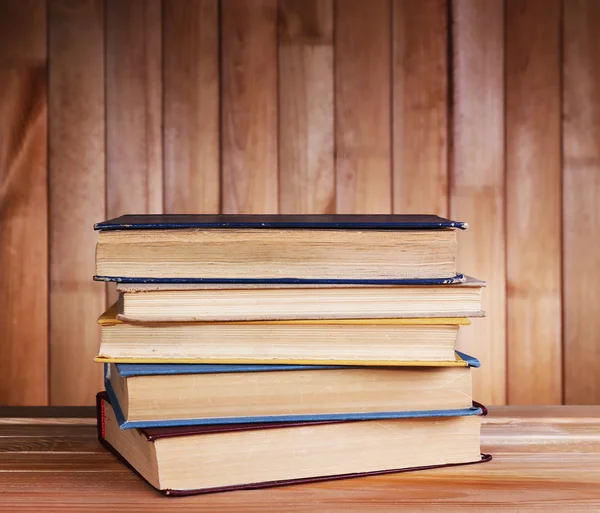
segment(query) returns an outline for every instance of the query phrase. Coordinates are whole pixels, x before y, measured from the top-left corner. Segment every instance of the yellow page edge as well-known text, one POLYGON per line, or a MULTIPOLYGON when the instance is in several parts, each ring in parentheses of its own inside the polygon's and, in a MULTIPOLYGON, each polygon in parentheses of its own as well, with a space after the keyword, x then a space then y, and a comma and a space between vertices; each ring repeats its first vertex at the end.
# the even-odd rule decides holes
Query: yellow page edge
POLYGON ((205 321, 181 322, 143 322, 129 323, 122 321, 117 318, 118 308, 118 302, 115 302, 98 318, 97 323, 103 326, 108 325, 124 324, 147 325, 192 324, 215 324, 238 325, 260 325, 264 324, 275 325, 279 324, 288 325, 338 325, 342 324, 351 325, 471 325, 470 319, 466 317, 450 317, 402 318, 360 319, 313 319, 279 320, 237 321, 205 321))
POLYGON ((98 324, 105 326, 121 324, 150 325, 158 325, 162 326, 180 324, 212 324, 235 325, 351 325, 471 325, 470 319, 465 317, 392 318, 362 319, 311 319, 289 320, 268 320, 246 321, 205 321, 181 322, 144 322, 128 323, 117 319, 117 304, 115 303, 97 319, 98 324))

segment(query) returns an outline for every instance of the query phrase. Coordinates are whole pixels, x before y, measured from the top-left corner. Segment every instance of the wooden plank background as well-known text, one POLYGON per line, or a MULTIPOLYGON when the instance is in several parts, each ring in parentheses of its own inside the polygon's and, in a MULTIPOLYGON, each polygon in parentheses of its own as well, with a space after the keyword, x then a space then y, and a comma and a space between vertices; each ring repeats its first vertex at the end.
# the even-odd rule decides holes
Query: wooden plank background
POLYGON ((48 246, 47 159, 47 62, 46 7, 44 0, 30 0, 21 2, 0 2, 0 345, 2 352, 0 367, 0 403, 9 405, 24 404, 45 404, 48 400, 48 246))
POLYGON ((278 96, 277 75, 278 65, 277 24, 277 0, 222 0, 221 5, 221 122, 221 142, 222 174, 221 209, 223 213, 278 213, 278 96))
POLYGON ((281 213, 336 213, 335 197, 334 118, 333 29, 333 0, 281 0, 279 7, 278 47, 279 69, 279 207, 281 213))
MULTIPOLYGON (((165 213, 215 213, 219 211, 220 196, 219 113, 219 39, 218 6, 216 0, 163 0, 163 28, 164 32, 163 55, 163 68, 164 92, 162 110, 164 117, 164 171, 165 213)), ((155 27, 147 27, 148 32, 160 29, 160 19, 155 21, 155 27)))
POLYGON ((561 179, 560 4, 559 0, 506 0, 506 150, 507 340, 508 401, 520 404, 558 404, 562 401, 561 236, 561 179))
MULTIPOLYGON (((49 241, 50 383, 50 403, 58 405, 89 404, 95 391, 103 385, 100 370, 92 360, 98 349, 100 330, 95 323, 97 312, 106 306, 106 288, 103 284, 91 282, 90 275, 94 273, 94 252, 96 236, 90 229, 97 219, 106 215, 105 121, 104 52, 105 4, 100 0, 54 0, 48 3, 48 55, 49 97, 48 110, 49 142, 49 241)), ((30 310, 30 317, 38 314, 30 310)), ((20 339, 20 345, 29 342, 20 339)))
POLYGON ((597 305, 600 298, 600 41, 600 2, 591 0, 165 0, 0 0, 0 349, 0 405, 89 405, 101 384, 101 368, 91 362, 99 341, 95 320, 115 292, 91 280, 94 267, 95 221, 129 212, 270 212, 339 213, 432 212, 470 222, 470 230, 460 234, 459 270, 489 281, 484 294, 489 317, 462 331, 459 345, 483 361, 475 379, 475 398, 490 404, 600 404, 600 318, 597 305))
POLYGON ((563 117, 562 216, 563 237, 564 331, 564 399, 569 404, 597 404, 600 400, 600 320, 597 303, 600 292, 600 281, 598 277, 600 262, 600 70, 598 64, 600 57, 600 38, 597 28, 600 21, 600 2, 592 0, 569 0, 564 9, 563 117))
POLYGON ((489 285, 484 294, 483 307, 488 313, 488 319, 474 319, 471 328, 459 332, 459 347, 467 353, 477 355, 486 371, 474 373, 474 386, 481 401, 491 404, 503 404, 506 400, 506 350, 505 251, 504 128, 504 18, 503 3, 497 0, 455 0, 452 5, 452 110, 451 123, 453 142, 450 165, 450 217, 465 220, 472 225, 460 238, 458 248, 458 266, 464 272, 485 279, 489 285))

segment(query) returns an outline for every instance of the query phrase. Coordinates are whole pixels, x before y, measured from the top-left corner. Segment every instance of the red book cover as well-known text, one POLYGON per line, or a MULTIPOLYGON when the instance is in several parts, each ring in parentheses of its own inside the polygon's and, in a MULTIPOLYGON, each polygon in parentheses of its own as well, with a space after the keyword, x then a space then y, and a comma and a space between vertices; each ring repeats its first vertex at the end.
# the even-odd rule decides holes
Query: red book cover
MULTIPOLYGON (((185 490, 176 490, 164 489, 158 491, 169 496, 181 496, 246 489, 254 489, 331 480, 346 479, 358 477, 419 470, 484 462, 491 460, 491 455, 482 454, 480 459, 472 462, 385 470, 361 473, 330 475, 315 477, 251 483, 241 485, 185 490)), ((137 430, 146 437, 149 442, 168 437, 181 437, 193 435, 265 429, 291 428, 298 426, 333 424, 337 422, 325 421, 315 421, 313 422, 280 422, 240 424, 206 425, 141 429, 137 430)), ((137 471, 105 438, 105 407, 106 403, 110 404, 105 391, 97 394, 98 422, 98 435, 100 443, 130 467, 135 472, 142 477, 137 471)), ((483 410, 486 415, 486 409, 478 404, 483 410)))

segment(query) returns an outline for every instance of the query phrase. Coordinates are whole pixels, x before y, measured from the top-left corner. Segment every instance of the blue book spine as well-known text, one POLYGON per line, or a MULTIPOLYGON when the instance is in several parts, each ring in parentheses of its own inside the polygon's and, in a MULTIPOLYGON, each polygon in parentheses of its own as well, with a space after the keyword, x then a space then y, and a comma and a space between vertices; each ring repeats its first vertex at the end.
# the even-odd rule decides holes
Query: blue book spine
POLYGON ((462 409, 432 410, 404 411, 400 412, 395 411, 364 413, 351 413, 292 415, 235 417, 174 419, 149 421, 127 421, 124 415, 110 382, 107 365, 105 376, 105 388, 119 425, 121 429, 165 427, 200 425, 234 424, 251 423, 280 422, 325 421, 352 421, 431 417, 445 417, 479 415, 483 413, 483 408, 474 405, 470 408, 462 409))

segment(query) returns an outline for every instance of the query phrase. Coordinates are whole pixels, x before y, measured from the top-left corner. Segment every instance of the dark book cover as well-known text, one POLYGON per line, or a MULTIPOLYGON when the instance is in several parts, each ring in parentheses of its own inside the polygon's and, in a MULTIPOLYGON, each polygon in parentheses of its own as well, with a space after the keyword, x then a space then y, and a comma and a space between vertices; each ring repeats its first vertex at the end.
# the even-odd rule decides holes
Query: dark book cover
MULTIPOLYGON (((158 215, 127 215, 95 224, 94 229, 102 231, 155 230, 200 229, 204 230, 215 229, 297 230, 305 229, 316 230, 370 230, 377 231, 467 229, 467 223, 450 220, 434 215, 387 215, 383 214, 367 215, 251 215, 217 214, 158 215)), ((305 284, 416 285, 441 285, 465 282, 464 275, 458 274, 433 278, 375 278, 371 279, 333 278, 260 277, 238 278, 218 277, 146 277, 142 276, 134 277, 98 274, 93 278, 98 281, 111 281, 119 283, 180 283, 305 284)))
POLYGON ((274 229, 386 229, 395 230, 456 228, 467 229, 467 223, 454 221, 434 215, 395 214, 391 215, 382 214, 366 215, 318 214, 319 215, 293 214, 266 215, 208 214, 181 214, 177 215, 161 214, 148 214, 144 215, 126 215, 113 219, 98 223, 93 227, 97 230, 167 229, 203 228, 274 229))
POLYGON ((332 285, 340 284, 353 285, 419 285, 426 286, 443 285, 463 283, 465 280, 464 274, 458 274, 453 277, 447 278, 418 278, 396 279, 313 279, 291 278, 178 278, 159 278, 141 277, 137 278, 112 276, 105 276, 97 275, 92 278, 96 281, 101 281, 123 283, 157 283, 178 284, 195 283, 218 284, 269 284, 288 285, 292 284, 296 285, 309 284, 332 285))
MULTIPOLYGON (((168 496, 185 496, 237 490, 247 490, 343 479, 438 468, 472 464, 490 461, 493 457, 488 454, 482 454, 480 459, 472 462, 435 465, 358 473, 331 475, 315 477, 252 483, 240 485, 188 490, 174 490, 166 489, 158 491, 168 496)), ((298 426, 329 424, 338 423, 342 421, 313 421, 309 422, 272 422, 268 423, 236 424, 189 426, 139 429, 140 433, 150 442, 163 438, 250 430, 265 429, 291 428, 298 426)), ((105 392, 100 392, 97 396, 98 438, 101 444, 145 480, 139 473, 104 437, 105 427, 104 415, 105 409, 105 403, 110 401, 105 392)), ((483 405, 474 402, 474 407, 481 409, 483 415, 487 415, 487 410, 483 405)))

